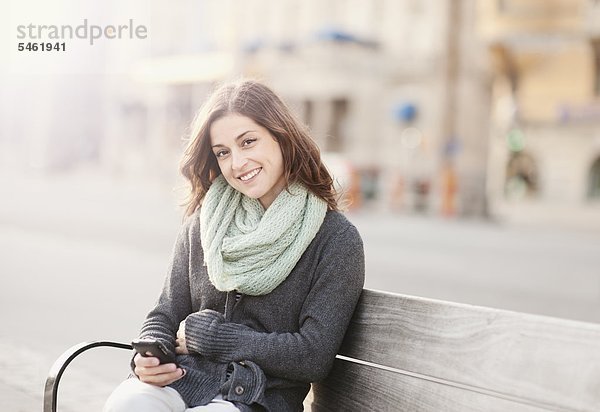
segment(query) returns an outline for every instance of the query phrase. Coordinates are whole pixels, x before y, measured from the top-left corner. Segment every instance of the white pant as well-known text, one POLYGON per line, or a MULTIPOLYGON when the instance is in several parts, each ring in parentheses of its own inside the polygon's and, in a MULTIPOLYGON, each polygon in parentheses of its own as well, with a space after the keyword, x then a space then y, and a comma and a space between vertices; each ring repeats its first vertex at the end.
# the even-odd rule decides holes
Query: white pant
POLYGON ((219 412, 240 412, 233 403, 226 401, 219 395, 207 405, 191 408, 187 408, 183 400, 177 391, 169 387, 160 387, 144 383, 134 378, 130 378, 120 384, 112 393, 109 397, 102 412, 191 412, 212 411, 219 412))

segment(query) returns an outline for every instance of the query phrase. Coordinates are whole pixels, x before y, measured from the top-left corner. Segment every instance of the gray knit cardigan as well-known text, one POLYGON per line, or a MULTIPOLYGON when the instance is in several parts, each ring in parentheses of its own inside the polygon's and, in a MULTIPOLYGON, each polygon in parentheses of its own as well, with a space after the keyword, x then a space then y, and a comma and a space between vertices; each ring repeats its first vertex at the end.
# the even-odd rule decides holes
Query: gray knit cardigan
POLYGON ((177 363, 187 371, 184 377, 170 385, 180 393, 188 407, 206 404, 219 393, 242 410, 299 411, 312 382, 321 380, 327 376, 364 285, 364 255, 362 241, 355 227, 340 212, 328 211, 320 229, 286 280, 270 293, 262 296, 241 295, 234 292, 220 292, 210 283, 206 268, 203 264, 203 252, 200 242, 199 213, 192 215, 183 225, 176 242, 172 260, 160 298, 148 315, 142 327, 140 337, 153 337, 162 341, 170 351, 174 351, 175 336, 181 321, 186 319, 186 342, 191 355, 177 355, 177 363))

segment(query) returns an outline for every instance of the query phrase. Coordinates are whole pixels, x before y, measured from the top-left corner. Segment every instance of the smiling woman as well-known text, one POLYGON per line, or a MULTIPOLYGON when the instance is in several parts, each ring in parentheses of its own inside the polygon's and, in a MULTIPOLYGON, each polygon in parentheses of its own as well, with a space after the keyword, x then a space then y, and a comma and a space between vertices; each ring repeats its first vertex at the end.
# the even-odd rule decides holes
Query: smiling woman
POLYGON ((275 138, 268 130, 247 117, 235 114, 229 114, 215 121, 210 128, 210 132, 212 147, 222 173, 227 182, 234 188, 250 198, 258 199, 266 210, 286 185, 284 177, 283 159, 280 147, 275 138))
POLYGON ((140 334, 141 339, 158 341, 168 354, 176 354, 175 363, 160 364, 159 360, 144 353, 136 355, 131 363, 135 377, 118 386, 107 402, 105 411, 146 411, 162 405, 164 411, 239 410, 300 411, 312 382, 324 379, 332 365, 364 284, 364 257, 362 241, 355 227, 339 212, 332 178, 322 162, 319 150, 304 127, 271 89, 256 81, 244 80, 222 86, 213 93, 198 115, 180 170, 191 185, 185 220, 176 243, 171 267, 158 302, 148 315, 140 334))
MULTIPOLYGON (((197 209, 215 177, 222 173, 227 177, 228 170, 223 171, 219 162, 223 155, 222 151, 215 151, 212 145, 225 145, 217 139, 226 139, 227 128, 238 128, 239 133, 247 131, 260 132, 264 137, 269 136, 277 143, 282 156, 283 180, 286 184, 296 180, 302 183, 312 192, 326 201, 329 209, 338 210, 337 195, 333 186, 333 180, 321 160, 319 149, 310 136, 305 126, 295 118, 291 111, 275 93, 263 84, 253 81, 243 81, 225 85, 215 91, 199 113, 195 121, 191 138, 182 163, 182 172, 192 185, 187 211, 188 216, 197 209)), ((247 138, 240 143, 248 144, 247 138)), ((238 138, 240 134, 228 136, 238 138)))

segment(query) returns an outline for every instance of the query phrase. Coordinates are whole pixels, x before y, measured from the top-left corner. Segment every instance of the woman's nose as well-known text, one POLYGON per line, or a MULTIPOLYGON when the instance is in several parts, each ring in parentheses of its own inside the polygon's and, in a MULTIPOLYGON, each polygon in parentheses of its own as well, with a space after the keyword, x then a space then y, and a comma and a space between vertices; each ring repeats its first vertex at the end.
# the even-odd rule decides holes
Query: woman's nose
POLYGON ((232 153, 232 169, 238 171, 244 170, 243 169, 247 162, 247 157, 240 153, 232 153))

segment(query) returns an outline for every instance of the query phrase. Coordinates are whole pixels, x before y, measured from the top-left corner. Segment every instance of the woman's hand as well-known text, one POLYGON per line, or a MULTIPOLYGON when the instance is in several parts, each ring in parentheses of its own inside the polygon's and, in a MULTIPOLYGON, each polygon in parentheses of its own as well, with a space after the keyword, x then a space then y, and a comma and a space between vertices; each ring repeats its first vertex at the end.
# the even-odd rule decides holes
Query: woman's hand
POLYGON ((180 323, 179 328, 177 333, 177 337, 175 345, 176 345, 175 352, 182 355, 189 354, 186 343, 185 330, 185 320, 184 320, 180 323))
POLYGON ((164 364, 161 365, 158 358, 154 357, 144 357, 137 353, 134 359, 135 368, 134 371, 140 380, 140 381, 160 387, 166 386, 180 379, 185 375, 185 371, 181 368, 179 368, 174 363, 164 364))

